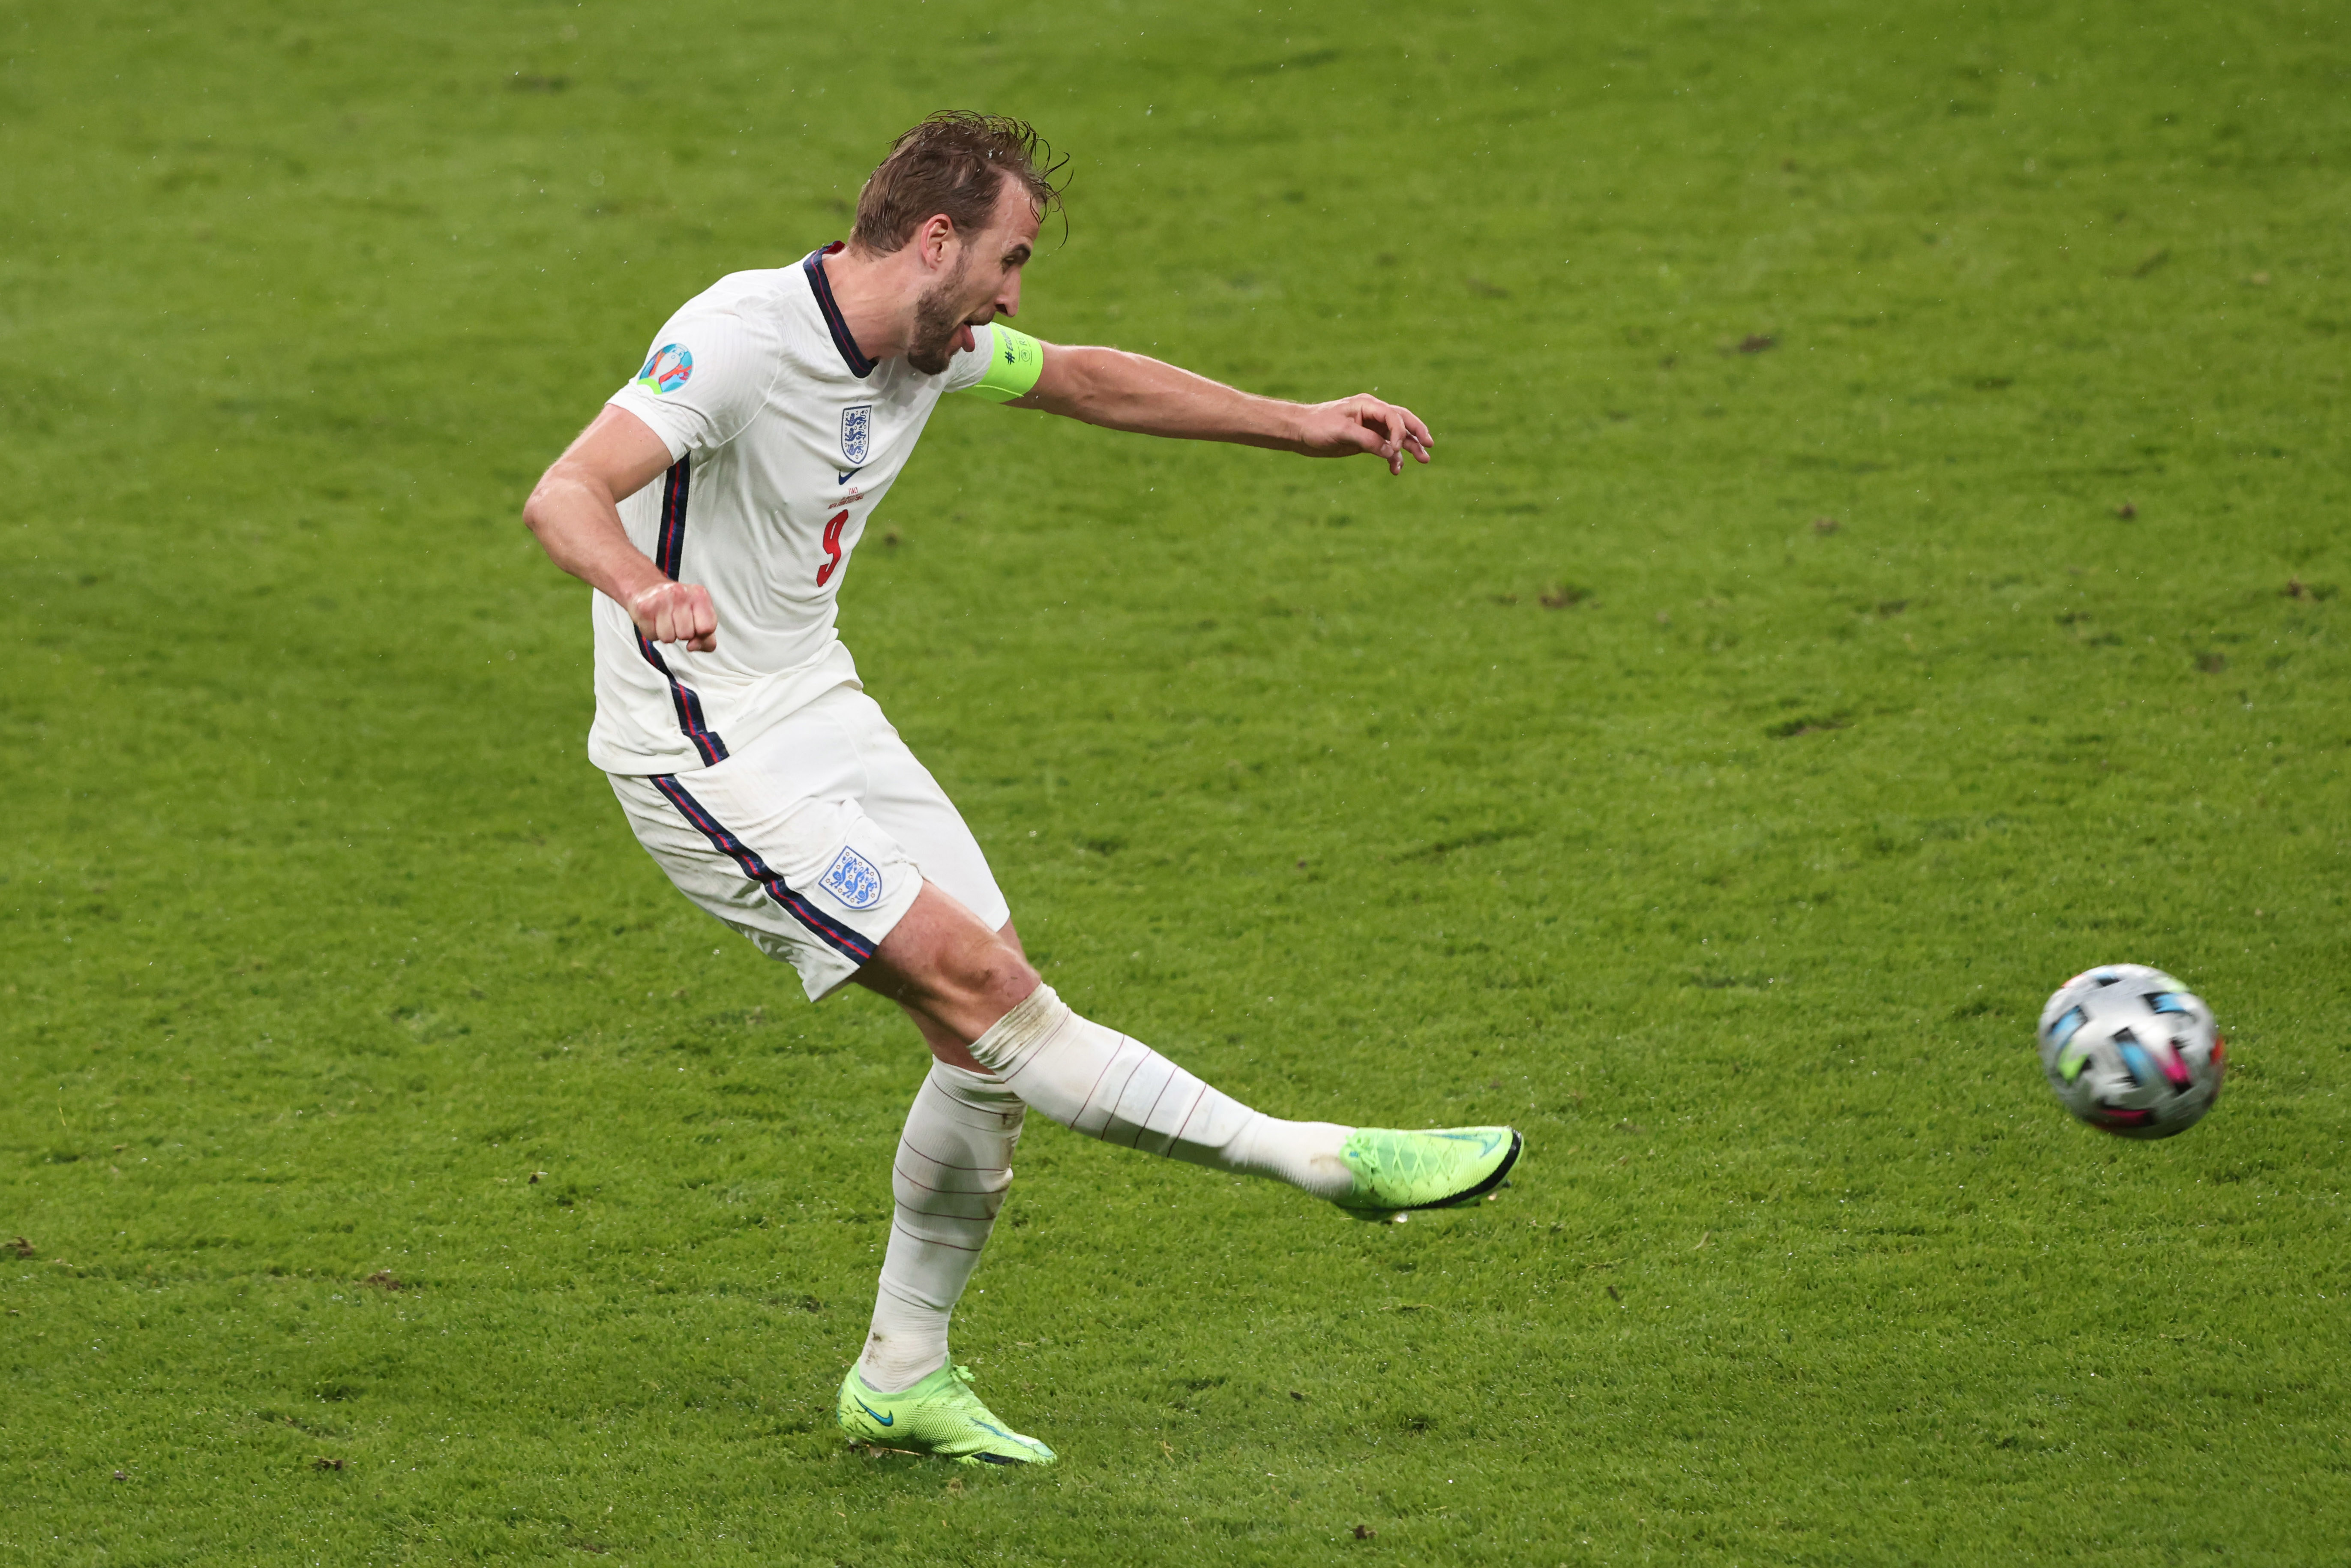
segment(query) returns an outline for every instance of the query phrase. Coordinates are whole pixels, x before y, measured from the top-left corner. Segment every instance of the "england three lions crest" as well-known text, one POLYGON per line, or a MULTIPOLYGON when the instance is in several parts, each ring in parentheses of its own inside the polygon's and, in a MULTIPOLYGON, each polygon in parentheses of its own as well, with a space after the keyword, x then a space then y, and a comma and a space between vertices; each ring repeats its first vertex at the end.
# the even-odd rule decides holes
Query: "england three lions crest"
POLYGON ((870 909, 879 903, 884 891, 882 874, 873 864, 853 849, 843 847, 822 876, 820 886, 850 909, 860 911, 870 909))
POLYGON ((872 415, 872 404, 852 406, 843 410, 841 418, 841 448, 845 463, 853 468, 865 463, 870 454, 872 415))

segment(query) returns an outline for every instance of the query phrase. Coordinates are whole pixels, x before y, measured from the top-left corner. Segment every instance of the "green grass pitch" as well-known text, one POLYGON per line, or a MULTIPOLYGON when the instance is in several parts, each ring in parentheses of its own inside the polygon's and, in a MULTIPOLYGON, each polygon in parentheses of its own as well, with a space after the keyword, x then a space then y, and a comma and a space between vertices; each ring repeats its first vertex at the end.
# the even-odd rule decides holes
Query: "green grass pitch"
POLYGON ((0 693, 0 1563, 2315 1563, 2351 1541, 2343 1184, 2351 1021, 2346 350, 2351 350, 2351 14, 2320 5, 1829 4, 1031 5, 159 5, 0 9, 0 596, 9 665, 0 693), (1071 998, 1271 1112, 1408 1125, 1512 1120, 1530 1138, 1514 1186, 1474 1211, 1362 1227, 1286 1191, 1137 1158, 1039 1124, 956 1335, 985 1396, 1066 1456, 1051 1473, 981 1475, 843 1450, 830 1417, 887 1231, 889 1153, 923 1061, 911 1030, 867 996, 821 1008, 666 886, 585 760, 587 602, 517 525, 527 486, 692 292, 829 239, 888 136, 942 105, 1026 113, 1074 158, 1069 230, 1030 268, 1023 325, 1050 340, 1115 342, 1292 397, 1377 388, 1435 426, 1438 463, 1411 474, 1124 438, 977 404, 946 407, 849 572, 843 628, 874 692, 971 817, 1046 974, 1071 998), (2068 1122, 2041 1082, 2030 1033, 2042 998, 2084 966, 2161 964, 2212 1000, 2234 1049, 2220 1108, 2184 1138, 2127 1145, 2068 1122))

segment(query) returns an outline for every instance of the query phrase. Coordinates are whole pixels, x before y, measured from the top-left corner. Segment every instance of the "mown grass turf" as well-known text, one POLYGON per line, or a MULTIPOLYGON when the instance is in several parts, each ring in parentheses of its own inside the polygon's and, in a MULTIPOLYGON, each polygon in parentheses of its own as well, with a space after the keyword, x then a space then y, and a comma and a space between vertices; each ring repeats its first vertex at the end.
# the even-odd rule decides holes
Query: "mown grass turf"
POLYGON ((0 1242, 0 1562, 2324 1562, 2351 1535, 2345 1420, 2346 682, 2346 18, 2324 7, 1662 5, 1579 17, 1542 4, 1326 10, 1177 5, 13 7, 0 51, 5 622, 0 1242), (586 603, 516 526, 527 485, 694 290, 826 239, 889 134, 946 103, 1029 113, 1076 158, 1069 241, 1033 267, 1024 323, 1048 339, 1112 340, 1291 396, 1378 387, 1437 427, 1438 465, 1409 475, 1137 441, 978 406, 947 408, 849 575, 844 625, 872 687, 967 811, 1050 977, 1073 999, 1275 1112, 1412 1124, 1511 1119, 1530 1135, 1520 1179, 1477 1211, 1367 1228, 1292 1196, 1031 1130, 1010 1208, 956 1330, 984 1395, 1067 1457, 1050 1474, 982 1475, 843 1454, 830 1420, 886 1230, 888 1152, 923 1063, 910 1030, 869 998, 820 1009, 666 887, 586 763, 586 603), (2114 958, 2168 966, 2212 999, 2234 1043, 2229 1094, 2189 1137, 2124 1145, 2066 1122, 2038 1079, 2032 1015, 2066 974, 2114 958))

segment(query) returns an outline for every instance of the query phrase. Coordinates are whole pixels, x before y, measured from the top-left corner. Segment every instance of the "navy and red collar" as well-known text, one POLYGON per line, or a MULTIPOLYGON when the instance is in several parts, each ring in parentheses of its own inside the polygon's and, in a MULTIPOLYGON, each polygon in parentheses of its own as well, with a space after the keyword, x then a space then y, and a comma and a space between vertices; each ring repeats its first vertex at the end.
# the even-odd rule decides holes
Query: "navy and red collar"
POLYGON ((877 362, 864 356, 849 329, 835 300, 823 263, 823 257, 844 250, 843 242, 833 242, 805 256, 802 266, 820 311, 850 373, 862 380, 873 371, 877 362))

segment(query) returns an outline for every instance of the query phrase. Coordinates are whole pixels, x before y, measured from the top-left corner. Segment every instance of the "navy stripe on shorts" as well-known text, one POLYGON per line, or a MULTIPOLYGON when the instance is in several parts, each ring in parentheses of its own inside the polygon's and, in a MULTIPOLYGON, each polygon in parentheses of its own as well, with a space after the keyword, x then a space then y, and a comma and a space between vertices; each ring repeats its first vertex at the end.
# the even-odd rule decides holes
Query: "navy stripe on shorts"
POLYGON ((659 775, 649 780, 719 852, 728 856, 779 905, 836 951, 862 965, 872 957, 874 945, 852 928, 830 916, 791 888, 750 848, 716 821, 672 775, 659 775))

